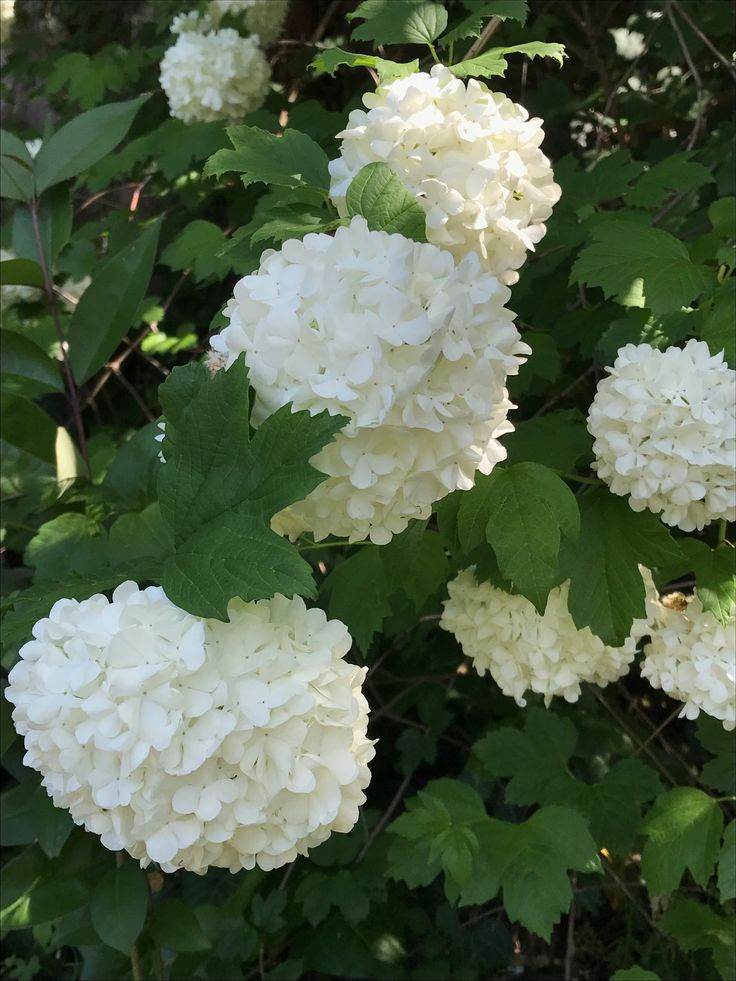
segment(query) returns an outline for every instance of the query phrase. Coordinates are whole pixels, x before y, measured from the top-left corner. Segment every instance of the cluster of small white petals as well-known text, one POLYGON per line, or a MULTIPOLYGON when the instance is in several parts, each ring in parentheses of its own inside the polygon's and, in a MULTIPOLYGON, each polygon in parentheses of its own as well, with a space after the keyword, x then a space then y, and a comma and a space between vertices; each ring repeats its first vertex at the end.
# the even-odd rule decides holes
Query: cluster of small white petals
MULTIPOLYGON (((454 635, 480 675, 488 671, 505 695, 513 697, 519 706, 526 706, 525 694, 529 691, 543 695, 547 706, 555 695, 574 703, 579 698, 583 681, 604 686, 626 674, 635 655, 637 641, 648 632, 648 619, 634 620, 629 636, 622 647, 609 647, 587 627, 581 630, 576 627, 568 608, 569 581, 550 591, 544 614, 540 615, 530 601, 521 595, 512 595, 486 582, 478 583, 473 567, 463 571, 448 585, 449 599, 445 601, 440 626, 454 635)), ((648 570, 641 569, 647 593, 647 612, 650 616, 656 592, 648 570)))
MULTIPOLYGON (((2 284, 0 287, 0 309, 4 310, 20 302, 32 302, 41 298, 41 291, 34 287, 12 284, 2 284)), ((0 261, 6 261, 16 259, 15 253, 9 250, 0 249, 0 261)))
POLYGON ((25 740, 24 764, 42 772, 44 786, 56 805, 68 809, 76 823, 99 835, 106 848, 125 849, 144 866, 155 860, 167 872, 183 868, 202 874, 210 867, 276 869, 324 841, 332 831, 348 832, 355 823, 370 779, 368 764, 375 752, 366 736, 368 707, 360 689, 366 671, 343 660, 352 643, 346 627, 317 609, 307 609, 301 599, 280 596, 252 603, 232 602, 229 623, 197 618, 172 605, 159 586, 141 590, 129 581, 116 588, 111 601, 99 594, 85 601, 61 600, 33 628, 34 639, 22 648, 5 693, 14 706, 13 723, 25 740))
POLYGON ((223 118, 238 119, 261 107, 269 90, 270 68, 256 37, 242 37, 234 30, 226 28, 206 34, 189 31, 180 33, 174 45, 167 49, 160 65, 160 82, 168 98, 171 115, 186 122, 211 121, 223 118))
POLYGON ((516 374, 530 349, 520 341, 513 314, 503 306, 511 292, 483 269, 473 253, 457 265, 450 254, 432 245, 413 242, 400 235, 369 230, 364 218, 356 217, 333 236, 320 233, 285 242, 280 250, 264 252, 258 272, 240 280, 224 312, 230 325, 212 339, 212 347, 231 364, 243 351, 256 398, 252 417, 256 425, 286 402, 315 414, 323 410, 348 417, 350 423, 310 462, 329 477, 306 498, 275 519, 274 529, 293 536, 307 529, 319 540, 330 534, 383 544, 405 529, 410 519, 428 517, 433 503, 456 489, 470 489, 477 471, 488 473, 506 454, 497 437, 513 429, 506 416, 511 406, 505 386, 506 376, 516 374))
POLYGON ((171 33, 178 35, 186 32, 205 33, 211 31, 214 25, 210 16, 194 10, 178 13, 172 21, 170 28, 171 33))
POLYGON ((288 8, 288 0, 210 0, 209 9, 214 18, 218 19, 227 14, 236 17, 242 18, 245 28, 253 34, 257 34, 262 44, 268 44, 277 38, 280 34, 285 21, 288 8))
POLYGON ((685 703, 680 716, 691 720, 697 718, 701 711, 721 721, 726 730, 736 729, 736 611, 732 610, 729 620, 724 626, 708 611, 704 611, 696 591, 690 598, 674 593, 657 604, 650 640, 645 646, 641 674, 656 688, 685 703))
POLYGON ((501 93, 492 93, 478 80, 461 81, 445 66, 434 66, 430 74, 417 73, 382 86, 362 98, 369 111, 355 110, 350 113, 348 126, 342 133, 341 156, 330 163, 331 195, 341 213, 347 213, 345 200, 349 184, 361 168, 378 160, 389 164, 426 212, 426 233, 429 241, 451 251, 458 259, 475 250, 488 268, 509 285, 519 280, 516 271, 546 232, 545 222, 560 196, 560 187, 554 183, 550 162, 539 148, 544 136, 540 118, 529 119, 528 112, 501 93))
POLYGON ((718 518, 736 519, 736 372, 728 368, 721 353, 712 356, 705 342, 689 340, 684 348, 671 347, 662 352, 646 344, 630 344, 620 349, 608 376, 600 382, 588 416, 588 429, 594 438, 595 470, 615 494, 628 497, 633 511, 648 509, 661 515, 663 522, 691 532, 718 518))

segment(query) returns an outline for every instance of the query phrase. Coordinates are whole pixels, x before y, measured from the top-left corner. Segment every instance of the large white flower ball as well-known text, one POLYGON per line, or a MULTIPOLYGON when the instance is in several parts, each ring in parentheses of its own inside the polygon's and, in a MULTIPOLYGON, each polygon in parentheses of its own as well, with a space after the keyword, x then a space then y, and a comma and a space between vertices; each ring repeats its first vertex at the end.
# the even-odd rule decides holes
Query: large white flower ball
POLYGON ((721 353, 712 356, 706 343, 690 339, 684 348, 671 347, 662 352, 646 344, 629 344, 620 349, 608 376, 600 382, 588 416, 588 429, 594 438, 595 470, 615 494, 628 497, 633 511, 650 510, 661 515, 662 521, 686 531, 700 529, 717 518, 736 519, 736 373, 727 366, 721 353))
POLYGON ((342 138, 341 156, 330 163, 331 195, 341 213, 346 213, 345 199, 349 185, 361 168, 378 160, 389 164, 426 212, 427 240, 451 251, 458 259, 473 250, 484 259, 484 265, 510 285, 519 280, 516 271, 547 232, 545 224, 562 192, 554 182, 550 162, 539 148, 544 136, 541 119, 529 117, 527 111, 502 94, 490 92, 482 82, 472 79, 465 83, 444 66, 434 66, 430 74, 417 73, 382 86, 362 99, 368 110, 351 111, 347 128, 337 136, 342 138))
POLYGON ((329 477, 305 499, 274 520, 275 530, 294 536, 307 529, 319 540, 330 534, 383 544, 405 529, 410 519, 428 517, 433 503, 456 489, 470 489, 477 471, 488 473, 506 454, 497 437, 513 429, 506 416, 511 406, 505 386, 506 375, 515 374, 530 349, 520 341, 512 313, 504 307, 510 291, 482 269, 475 254, 456 264, 449 252, 396 235, 369 230, 364 219, 357 217, 333 235, 311 234, 263 254, 258 272, 240 280, 224 312, 230 325, 212 339, 212 347, 231 364, 243 351, 256 397, 253 416, 255 425, 286 403, 293 403, 294 409, 345 415, 350 421, 310 463, 329 477))
POLYGON ((246 29, 253 34, 257 34, 262 44, 268 44, 277 38, 280 34, 285 21, 288 7, 288 0, 210 0, 209 8, 211 16, 219 18, 226 14, 242 19, 246 29))
POLYGON ((258 38, 240 36, 235 30, 228 28, 208 33, 201 33, 197 30, 183 30, 178 36, 175 44, 166 50, 160 66, 160 82, 168 98, 171 115, 188 123, 221 119, 236 120, 257 109, 263 104, 269 89, 270 67, 258 44, 258 38))
POLYGON ((645 645, 641 673, 656 688, 685 703, 680 716, 695 720, 701 711, 721 721, 726 730, 736 729, 736 610, 732 610, 729 621, 725 625, 716 620, 712 613, 704 610, 697 593, 689 597, 676 593, 665 597, 657 604, 650 642, 645 645))
MULTIPOLYGON (((445 601, 440 626, 454 635, 480 675, 488 671, 505 695, 513 697, 519 706, 526 706, 526 692, 541 693, 547 706, 555 695, 573 703, 579 698, 583 681, 604 686, 626 674, 635 655, 637 642, 647 631, 648 619, 634 620, 629 636, 622 647, 609 647, 587 627, 581 630, 576 627, 568 608, 569 581, 551 590, 544 613, 540 615, 530 601, 521 595, 512 595, 486 582, 477 582, 472 568, 463 571, 448 585, 449 599, 445 601)), ((656 592, 647 569, 642 571, 647 593, 647 611, 649 615, 656 592)))
POLYGON ((112 601, 100 594, 82 602, 61 599, 33 629, 34 639, 22 647, 19 661, 10 673, 6 696, 15 706, 12 720, 25 741, 25 764, 43 773, 43 785, 57 806, 69 809, 75 822, 98 834, 106 848, 125 849, 145 866, 155 860, 166 872, 184 868, 202 874, 210 865, 237 870, 280 867, 324 841, 332 831, 348 832, 356 822, 370 777, 368 764, 375 752, 366 735, 368 707, 360 689, 366 671, 343 660, 352 643, 346 627, 295 597, 231 603, 228 623, 197 618, 172 605, 160 587, 140 588, 128 581, 114 591, 112 601))

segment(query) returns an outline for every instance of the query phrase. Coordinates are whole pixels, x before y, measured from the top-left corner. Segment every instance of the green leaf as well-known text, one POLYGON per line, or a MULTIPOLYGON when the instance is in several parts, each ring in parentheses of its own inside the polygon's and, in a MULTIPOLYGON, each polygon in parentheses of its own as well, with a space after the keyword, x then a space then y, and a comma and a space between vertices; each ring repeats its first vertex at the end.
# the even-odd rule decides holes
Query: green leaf
POLYGON ((88 380, 108 359, 131 327, 135 325, 135 319, 145 295, 152 272, 160 229, 160 221, 149 226, 134 240, 100 265, 74 310, 69 329, 68 337, 72 367, 78 384, 88 380))
POLYGON ((491 17, 497 17, 502 20, 511 19, 517 20, 523 27, 528 15, 528 0, 463 0, 463 5, 470 13, 442 36, 440 43, 445 47, 456 41, 472 37, 479 37, 485 21, 491 17))
POLYGON ((531 708, 527 713, 523 732, 507 726, 490 733, 474 745, 473 753, 492 777, 510 777, 505 794, 508 803, 526 805, 534 803, 560 803, 558 784, 573 780, 566 773, 567 763, 573 752, 577 739, 576 727, 568 720, 552 712, 531 708))
POLYGON ((585 418, 578 409, 566 409, 549 413, 545 415, 516 423, 515 430, 504 437, 504 445, 508 454, 508 464, 512 465, 523 462, 532 462, 566 473, 573 473, 579 460, 591 452, 591 438, 587 431, 585 418))
POLYGON ((550 57, 561 66, 567 56, 564 45, 558 43, 530 42, 524 44, 490 49, 477 57, 450 66, 450 70, 458 77, 463 78, 471 76, 491 77, 504 75, 508 67, 508 63, 505 56, 514 53, 524 54, 531 59, 538 57, 550 57))
POLYGON ((702 305, 699 311, 699 324, 698 337, 707 343, 712 355, 723 351, 725 359, 731 368, 736 368, 736 333, 733 329, 733 314, 736 303, 736 279, 730 278, 721 285, 709 302, 702 305))
POLYGON ((234 126, 226 130, 234 149, 221 149, 207 160, 203 175, 219 178, 224 172, 239 172, 245 187, 257 182, 292 188, 307 186, 328 190, 329 186, 328 159, 323 149, 307 135, 294 129, 287 129, 281 137, 255 126, 234 126))
POLYGON ((560 554, 560 568, 564 578, 570 578, 569 609, 579 630, 588 627, 608 645, 621 646, 629 634, 633 620, 645 617, 645 587, 638 567, 640 563, 649 569, 675 562, 682 563, 682 555, 678 545, 655 515, 649 512, 637 513, 631 510, 627 500, 613 495, 601 488, 580 498, 581 528, 579 540, 573 545, 563 542, 560 554))
POLYGON ((128 955, 143 927, 146 917, 148 902, 148 887, 145 873, 136 865, 125 860, 123 864, 106 873, 96 886, 90 905, 91 918, 95 931, 103 943, 128 955))
POLYGON ((159 943, 178 952, 191 952, 210 949, 211 943, 204 935, 193 911, 179 899, 167 899, 158 906, 151 917, 150 924, 151 933, 159 943))
POLYGON ((371 67, 377 72, 380 82, 386 84, 398 78, 406 77, 419 71, 419 63, 417 59, 406 63, 399 63, 366 54, 349 52, 336 47, 323 50, 315 57, 308 67, 316 71, 322 71, 334 77, 338 67, 345 66, 352 67, 371 67))
POLYGON ((247 601, 271 596, 275 593, 314 595, 311 569, 293 545, 270 530, 270 517, 290 504, 305 497, 326 477, 307 462, 331 439, 344 423, 344 418, 323 412, 314 416, 305 411, 293 413, 287 404, 263 422, 251 439, 249 423, 249 386, 243 359, 212 376, 203 364, 193 363, 173 371, 158 391, 167 426, 163 449, 166 460, 157 480, 161 513, 174 536, 177 551, 164 565, 163 585, 171 601, 197 615, 226 619, 228 602, 236 595, 247 601))
POLYGON ((725 542, 716 549, 711 549, 703 542, 693 538, 685 538, 679 543, 691 570, 695 573, 697 594, 705 610, 709 611, 722 623, 726 624, 731 616, 736 600, 736 549, 725 542))
POLYGON ((633 965, 632 967, 616 971, 611 977, 609 981, 661 981, 660 976, 637 965, 633 965))
POLYGON ((547 468, 534 463, 521 463, 508 468, 497 468, 487 477, 479 477, 473 490, 464 495, 458 514, 458 529, 461 543, 467 552, 485 540, 492 546, 498 560, 500 572, 523 595, 529 599, 540 613, 544 611, 550 590, 558 578, 557 558, 562 534, 571 539, 576 539, 579 532, 579 516, 576 498, 561 478, 547 468))
POLYGON ((642 830, 648 839, 642 853, 642 870, 650 895, 663 895, 671 892, 677 888, 685 871, 689 869, 695 881, 705 888, 714 869, 723 827, 723 814, 716 801, 699 789, 691 787, 678 787, 658 797, 643 823, 642 830))
POLYGON ((644 168, 644 164, 631 158, 630 150, 618 149, 611 153, 597 160, 590 170, 580 173, 576 173, 570 187, 565 186, 564 191, 573 197, 566 204, 578 211, 582 208, 586 208, 621 197, 644 168))
POLYGON ((732 820, 726 828, 723 835, 723 841, 718 860, 718 886, 721 902, 724 903, 736 897, 736 820, 732 820))
POLYGON ((404 532, 395 536, 389 544, 378 548, 390 592, 404 592, 418 613, 426 602, 446 580, 448 563, 441 537, 436 531, 426 529, 426 522, 412 521, 404 532))
POLYGON ((486 879, 495 871, 500 880, 503 893, 503 904, 508 916, 548 941, 553 926, 569 908, 572 895, 567 869, 592 871, 597 865, 597 850, 583 817, 568 808, 552 806, 542 808, 523 824, 516 825, 491 819, 477 831, 482 859, 476 866, 477 872, 461 892, 461 905, 487 902, 494 881, 486 888, 486 879))
POLYGON ((346 15, 348 20, 363 19, 365 22, 353 30, 352 37, 356 40, 374 41, 376 45, 399 43, 429 44, 441 34, 447 25, 448 15, 443 5, 429 0, 364 0, 354 11, 346 15))
POLYGON ((312 871, 300 882, 295 894, 296 901, 301 904, 304 917, 314 927, 324 920, 333 908, 339 909, 346 920, 356 925, 367 917, 370 907, 370 898, 363 883, 359 879, 353 870, 341 869, 334 874, 312 871))
POLYGON ((31 826, 36 839, 46 855, 50 858, 54 858, 59 855, 63 846, 74 828, 74 824, 68 811, 62 808, 56 807, 44 788, 39 785, 34 795, 31 811, 31 826))
POLYGON ((44 142, 34 163, 37 193, 41 193, 51 186, 76 176, 96 163, 113 150, 126 135, 140 107, 150 96, 144 95, 127 102, 111 103, 81 114, 64 125, 44 142))
POLYGON ((0 197, 7 198, 22 202, 30 201, 33 195, 33 163, 24 142, 8 131, 0 130, 0 145, 2 149, 0 153, 0 197))
MULTIPOLYGON (((53 188, 43 195, 38 205, 38 224, 45 260, 49 268, 55 263, 58 256, 69 240, 72 227, 72 206, 70 190, 66 186, 53 188)), ((40 259, 30 207, 21 206, 15 209, 12 226, 12 247, 17 256, 40 263, 40 259)))
POLYGON ((736 733, 726 731, 720 722, 701 713, 697 721, 697 732, 698 738, 703 747, 715 757, 704 765, 701 774, 701 781, 708 786, 729 795, 736 795, 736 733))
POLYGON ((36 287, 40 289, 44 289, 44 279, 41 267, 34 261, 27 259, 17 258, 0 262, 0 282, 3 286, 8 285, 22 285, 36 287))
POLYGON ((159 444, 154 437, 160 432, 155 421, 139 429, 131 438, 122 444, 108 469, 103 482, 103 487, 121 502, 127 509, 134 510, 140 508, 154 499, 156 495, 155 488, 161 462, 158 457, 159 444))
POLYGON ((213 276, 221 280, 232 268, 230 262, 218 255, 228 243, 228 239, 217 225, 203 220, 196 220, 189 223, 167 247, 161 255, 161 262, 174 270, 181 270, 191 268, 194 280, 199 283, 213 276))
POLYGON ((708 208, 708 217, 715 232, 725 239, 732 239, 736 234, 736 196, 728 196, 719 199, 711 203, 708 208))
POLYGON ((588 822, 593 836, 599 846, 624 855, 632 845, 641 821, 641 805, 656 796, 662 788, 653 770, 638 760, 628 759, 614 764, 598 782, 589 784, 575 778, 567 767, 574 750, 577 732, 571 722, 550 712, 533 709, 527 715, 523 732, 505 727, 491 733, 474 745, 474 753, 491 775, 511 778, 506 788, 506 798, 509 803, 522 805, 539 804, 568 806, 580 813, 588 822))
POLYGON ((40 459, 53 464, 55 460, 55 447, 57 427, 53 421, 42 409, 29 399, 4 391, 0 396, 0 434, 6 442, 40 459))
POLYGON ((660 206, 669 192, 683 193, 715 181, 707 167, 691 159, 693 151, 671 154, 643 173, 632 190, 627 193, 625 200, 628 206, 651 208, 660 206))
POLYGON ((426 242, 425 212, 387 163, 375 162, 365 166, 356 174, 347 190, 346 203, 350 215, 363 215, 372 230, 401 234, 418 242, 426 242))
POLYGON ((365 546, 336 566, 325 581, 324 588, 329 591, 329 616, 344 622, 361 650, 366 653, 374 636, 381 628, 384 620, 391 612, 388 596, 389 589, 379 549, 375 546, 365 546))
POLYGON ((721 915, 711 908, 694 900, 677 896, 670 904, 658 924, 659 931, 673 938, 684 951, 707 949, 711 951, 718 972, 723 981, 731 981, 736 975, 736 939, 734 935, 732 917, 721 915))
POLYGON ((601 336, 595 348, 596 359, 603 365, 612 365, 616 358, 619 349, 629 343, 645 343, 662 351, 694 333, 695 314, 683 311, 664 315, 655 319, 647 310, 631 307, 625 317, 614 320, 601 336))
POLYGON ((610 220, 595 226, 592 233, 595 241, 581 251, 572 268, 569 282, 601 287, 606 297, 623 297, 622 303, 638 283, 643 288, 646 304, 655 315, 676 311, 689 304, 716 283, 713 271, 703 266, 693 264, 684 244, 665 231, 624 220, 610 220))
POLYGON ((3 329, 0 333, 0 371, 3 376, 3 383, 6 391, 24 392, 32 397, 50 392, 64 392, 64 386, 59 373, 58 363, 49 358, 42 349, 25 336, 3 329))

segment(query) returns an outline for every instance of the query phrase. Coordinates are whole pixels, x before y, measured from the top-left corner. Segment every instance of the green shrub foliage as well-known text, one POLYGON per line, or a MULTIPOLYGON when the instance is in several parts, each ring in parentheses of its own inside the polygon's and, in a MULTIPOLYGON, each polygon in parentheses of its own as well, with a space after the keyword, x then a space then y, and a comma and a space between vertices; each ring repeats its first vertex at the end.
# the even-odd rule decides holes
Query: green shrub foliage
MULTIPOLYGON (((733 85, 732 7, 722 0, 445 0, 292 0, 279 37, 264 48, 273 80, 263 106, 237 118, 186 122, 172 117, 158 75, 173 18, 205 0, 85 0, 3 0, 2 268, 2 685, 35 624, 60 597, 83 599, 127 580, 163 585, 172 601, 194 615, 225 619, 229 600, 298 594, 346 623, 355 642, 348 659, 368 666, 369 735, 378 740, 368 797, 356 826, 279 870, 166 874, 106 849, 51 802, 25 755, 2 698, 2 977, 90 979, 546 979, 735 978, 734 738, 712 717, 678 718, 681 704, 647 683, 637 670, 603 689, 586 683, 576 703, 529 694, 522 708, 474 669, 454 638, 438 626, 448 582, 464 569, 544 610, 552 591, 569 579, 569 607, 576 627, 618 647, 645 610, 639 565, 650 568, 661 591, 697 589, 703 608, 732 629, 735 591, 732 531, 720 520, 688 534, 632 507, 596 478, 586 416, 597 385, 623 345, 645 343, 661 351, 697 338, 735 367, 733 85), (508 302, 533 355, 509 383, 514 431, 501 438, 508 457, 470 490, 456 490, 387 544, 281 537, 269 528, 272 515, 305 496, 325 478, 309 462, 347 423, 341 415, 279 409, 254 431, 246 370, 208 371, 202 359, 237 279, 256 270, 264 250, 348 223, 329 198, 328 162, 339 154, 336 137, 365 92, 438 63, 507 95, 544 121, 545 147, 562 193, 543 239, 522 266, 508 302)), ((386 162, 360 168, 347 192, 344 215, 362 215, 370 227, 425 242, 425 211, 386 162)), ((218 26, 246 32, 234 10, 218 26)))

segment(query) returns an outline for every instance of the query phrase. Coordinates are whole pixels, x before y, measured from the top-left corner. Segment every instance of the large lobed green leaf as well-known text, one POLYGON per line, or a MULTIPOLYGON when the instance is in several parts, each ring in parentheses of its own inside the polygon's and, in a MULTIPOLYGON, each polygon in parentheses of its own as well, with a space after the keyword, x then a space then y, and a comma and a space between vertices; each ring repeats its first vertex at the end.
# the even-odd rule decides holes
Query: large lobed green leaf
POLYGON ((314 586, 310 567, 294 546, 269 529, 270 517, 290 504, 305 498, 325 477, 308 462, 338 431, 346 420, 324 412, 312 417, 307 411, 293 412, 287 405, 264 421, 252 438, 249 421, 249 391, 247 373, 242 360, 212 376, 205 366, 196 362, 174 370, 159 391, 166 424, 166 436, 163 446, 166 462, 159 474, 158 491, 162 517, 174 536, 175 552, 163 567, 163 585, 171 601, 197 615, 226 619, 228 602, 237 595, 246 601, 271 596, 275 593, 314 595, 314 586))

